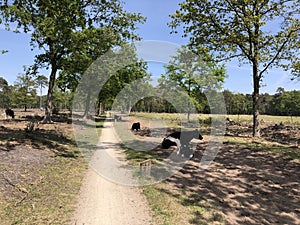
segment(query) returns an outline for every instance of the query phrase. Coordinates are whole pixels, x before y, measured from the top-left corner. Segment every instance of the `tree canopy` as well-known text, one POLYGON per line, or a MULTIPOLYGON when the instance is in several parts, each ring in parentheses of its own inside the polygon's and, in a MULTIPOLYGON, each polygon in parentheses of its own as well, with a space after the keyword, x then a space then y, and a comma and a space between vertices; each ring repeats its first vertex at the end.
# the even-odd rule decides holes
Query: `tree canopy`
MULTIPOLYGON (((166 74, 162 74, 162 78, 160 80, 160 87, 169 87, 163 89, 170 90, 174 86, 180 87, 189 97, 192 102, 188 103, 186 107, 188 111, 187 110, 189 121, 189 116, 192 105, 199 109, 201 108, 201 104, 198 100, 199 94, 204 92, 206 90, 217 89, 221 88, 223 83, 226 76, 226 71, 224 65, 218 65, 211 61, 205 61, 209 57, 206 55, 200 55, 192 53, 192 51, 185 46, 182 46, 182 48, 178 50, 178 54, 172 58, 170 62, 165 66, 166 70, 166 74)), ((183 102, 187 103, 187 102, 183 96, 183 102)), ((168 90, 166 94, 170 94, 168 90)), ((177 95, 176 99, 180 99, 177 95)))
POLYGON ((126 40, 138 37, 133 32, 136 27, 136 23, 141 22, 145 19, 138 14, 132 14, 123 10, 122 3, 118 0, 103 1, 103 0, 24 0, 16 0, 12 1, 5 1, 1 7, 2 17, 8 22, 15 22, 19 30, 31 33, 31 47, 40 49, 41 53, 36 56, 33 72, 40 68, 49 68, 50 72, 47 99, 44 122, 50 121, 52 96, 57 72, 60 70, 70 70, 70 67, 75 65, 67 59, 72 55, 82 55, 80 66, 87 67, 84 63, 92 63, 88 60, 84 60, 84 58, 90 59, 99 56, 100 52, 107 50, 107 48, 126 40), (96 45, 100 50, 93 52, 96 45))
POLYGON ((204 48, 212 52, 218 60, 228 60, 236 57, 242 63, 248 63, 252 66, 253 83, 254 87, 253 94, 253 136, 260 136, 259 119, 259 94, 260 84, 265 73, 274 66, 284 66, 289 69, 292 61, 298 61, 294 58, 299 58, 299 50, 298 46, 300 37, 300 20, 299 16, 300 10, 300 0, 244 0, 240 1, 232 0, 221 1, 215 0, 205 0, 201 1, 191 0, 187 0, 179 4, 181 8, 171 15, 173 21, 169 24, 175 33, 176 28, 183 25, 184 35, 190 38, 190 45, 197 51, 204 48))
POLYGON ((13 91, 12 95, 13 101, 17 107, 23 106, 24 107, 24 111, 27 111, 27 108, 35 105, 36 103, 36 95, 35 82, 33 78, 30 74, 23 73, 23 74, 18 75, 13 87, 13 91))

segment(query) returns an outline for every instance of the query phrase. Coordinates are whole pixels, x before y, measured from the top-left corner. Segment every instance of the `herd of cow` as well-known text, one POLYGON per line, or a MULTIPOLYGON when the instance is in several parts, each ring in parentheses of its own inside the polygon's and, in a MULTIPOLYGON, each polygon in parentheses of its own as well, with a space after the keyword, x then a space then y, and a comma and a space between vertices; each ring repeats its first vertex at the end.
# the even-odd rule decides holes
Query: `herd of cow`
MULTIPOLYGON (((177 131, 170 134, 166 136, 163 140, 161 144, 162 149, 167 149, 171 147, 172 146, 176 146, 177 148, 177 154, 179 154, 183 157, 187 157, 191 158, 194 156, 193 151, 190 147, 190 143, 192 139, 197 139, 202 140, 203 138, 199 130, 195 129, 196 130, 188 131, 177 131)), ((133 131, 137 131, 141 129, 140 123, 138 122, 132 124, 131 129, 133 131)))

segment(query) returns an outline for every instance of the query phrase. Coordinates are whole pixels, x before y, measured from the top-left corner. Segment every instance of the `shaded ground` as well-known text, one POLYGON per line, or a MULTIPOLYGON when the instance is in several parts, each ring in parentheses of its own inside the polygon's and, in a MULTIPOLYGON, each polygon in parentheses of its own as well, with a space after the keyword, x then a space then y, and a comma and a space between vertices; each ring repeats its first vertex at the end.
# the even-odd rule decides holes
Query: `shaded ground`
MULTIPOLYGON (((299 159, 300 151, 298 144, 300 137, 300 130, 298 126, 268 124, 263 124, 262 139, 251 139, 252 128, 246 124, 239 125, 237 124, 227 125, 226 139, 217 156, 207 170, 199 170, 200 159, 208 152, 205 151, 210 137, 205 135, 203 142, 197 144, 194 158, 187 163, 183 169, 166 181, 164 185, 154 187, 166 196, 168 196, 182 206, 191 209, 189 212, 179 211, 181 215, 181 222, 176 224, 247 224, 251 225, 262 224, 300 224, 300 163, 299 159), (203 208, 217 212, 208 217, 203 208)), ((146 127, 148 122, 141 120, 143 130, 135 134, 151 136, 151 128, 146 127)), ((159 148, 155 152, 162 157, 167 156, 159 148)))
POLYGON ((75 143, 72 137, 72 126, 67 115, 60 115, 52 117, 55 123, 51 124, 37 124, 43 112, 37 110, 33 111, 24 112, 20 110, 15 110, 15 120, 0 118, 0 224, 60 224, 67 223, 70 218, 70 210, 72 210, 75 198, 74 195, 78 192, 80 183, 82 178, 82 174, 85 169, 85 163, 76 149, 75 143), (31 122, 35 122, 32 131, 27 130, 31 122))
MULTIPOLYGON (((195 158, 191 161, 177 174, 169 180, 170 185, 180 189, 182 188, 189 191, 187 198, 190 199, 182 204, 201 205, 201 202, 208 201, 218 208, 224 215, 229 224, 300 224, 300 166, 299 161, 286 159, 264 152, 243 146, 234 144, 226 143, 208 169, 204 171, 199 171, 199 159, 203 156, 206 145, 206 142, 198 146, 196 153, 195 158)), ((197 224, 196 221, 201 222, 201 215, 195 213, 192 224, 197 224)))

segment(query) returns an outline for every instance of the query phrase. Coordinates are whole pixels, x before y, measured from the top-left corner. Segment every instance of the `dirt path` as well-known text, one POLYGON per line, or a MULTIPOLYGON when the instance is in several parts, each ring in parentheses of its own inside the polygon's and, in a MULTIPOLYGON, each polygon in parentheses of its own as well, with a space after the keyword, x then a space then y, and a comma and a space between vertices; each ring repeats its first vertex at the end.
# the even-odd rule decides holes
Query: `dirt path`
MULTIPOLYGON (((141 191, 138 187, 126 186, 118 183, 118 180, 116 182, 110 182, 115 178, 105 179, 98 171, 103 171, 108 168, 111 169, 115 162, 124 161, 124 156, 118 146, 118 140, 113 129, 113 125, 112 122, 106 122, 105 121, 100 140, 100 149, 95 152, 90 163, 91 167, 86 175, 79 198, 79 203, 75 215, 74 224, 79 225, 120 225, 148 225, 152 224, 151 214, 145 198, 142 196, 141 191), (111 157, 110 159, 106 157, 111 157)), ((121 179, 130 179, 131 173, 124 174, 124 170, 118 170, 118 166, 115 166, 116 171, 113 174, 121 179)), ((123 184, 122 180, 119 180, 123 184)))

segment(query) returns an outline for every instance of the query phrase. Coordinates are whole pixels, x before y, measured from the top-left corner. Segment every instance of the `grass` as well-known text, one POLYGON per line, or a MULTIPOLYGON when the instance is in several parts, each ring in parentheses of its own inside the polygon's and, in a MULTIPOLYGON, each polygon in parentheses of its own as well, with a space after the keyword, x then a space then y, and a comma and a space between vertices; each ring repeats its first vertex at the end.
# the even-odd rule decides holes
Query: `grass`
MULTIPOLYGON (((222 214, 218 212, 214 205, 209 202, 205 201, 199 193, 194 193, 181 189, 174 189, 171 184, 167 182, 156 184, 143 187, 143 192, 147 199, 154 214, 155 222, 160 225, 199 224, 226 224, 226 220, 222 214)), ((298 148, 276 143, 277 144, 259 139, 257 140, 250 137, 246 138, 234 137, 227 137, 224 139, 233 144, 246 146, 252 149, 268 152, 292 159, 300 159, 300 153, 298 148)), ((173 127, 177 127, 182 124, 180 122, 181 118, 179 114, 153 113, 132 113, 131 116, 142 119, 147 120, 159 119, 163 120, 166 125, 173 127)), ((151 152, 133 151, 127 148, 126 152, 128 159, 136 164, 137 163, 146 159, 151 159, 160 160, 157 155, 153 155, 151 152)), ((291 124, 291 121, 295 124, 300 124, 300 118, 293 118, 293 122, 290 117, 287 117, 263 115, 259 118, 265 122, 291 124)), ((252 123, 252 115, 227 115, 225 116, 236 122, 252 123)), ((211 121, 209 114, 201 114, 199 115, 193 115, 192 119, 194 120, 199 119, 201 125, 209 125, 211 121)), ((242 132, 240 129, 235 132, 242 132)))
MULTIPOLYGON (((281 116, 264 115, 260 115, 259 118, 261 121, 266 122, 280 123, 289 124, 300 124, 300 117, 281 116)), ((245 122, 252 123, 252 115, 227 115, 228 117, 234 121, 239 122, 245 122)))
POLYGON ((8 201, 2 206, 2 210, 5 214, 5 221, 9 223, 2 222, 1 224, 65 224, 69 223, 74 209, 74 205, 76 205, 76 197, 80 189, 83 176, 87 168, 86 163, 83 158, 71 159, 72 158, 57 157, 54 161, 45 167, 36 169, 36 172, 40 175, 40 179, 34 183, 27 183, 23 184, 23 189, 27 191, 23 195, 23 201, 15 202, 14 200, 8 201))
POLYGON ((143 194, 146 196, 152 210, 154 214, 155 218, 157 224, 167 225, 171 225, 175 223, 172 223, 174 219, 173 218, 175 214, 170 208, 171 199, 169 199, 167 195, 162 192, 155 186, 145 186, 143 189, 143 194))
POLYGON ((95 118, 95 120, 91 120, 81 121, 75 125, 75 136, 78 147, 83 156, 84 156, 88 161, 96 149, 99 141, 99 136, 101 135, 101 131, 103 127, 104 122, 106 118, 106 117, 102 115, 102 116, 95 118))
MULTIPOLYGON (((52 125, 44 125, 48 130, 41 129, 32 133, 24 135, 24 130, 15 128, 6 130, 7 134, 13 134, 19 137, 18 140, 25 143, 30 142, 33 147, 39 149, 40 153, 46 155, 47 161, 41 161, 38 166, 28 170, 26 164, 18 165, 25 168, 14 173, 20 177, 16 181, 14 177, 7 179, 6 183, 7 187, 12 188, 12 192, 7 196, 0 196, 0 225, 24 224, 28 225, 37 224, 70 224, 76 204, 77 198, 82 182, 84 175, 88 168, 86 160, 78 149, 73 135, 70 131, 70 125, 68 126, 63 123, 58 122, 52 125), (14 182, 9 182, 10 179, 14 182)), ((0 171, 8 171, 13 175, 16 168, 5 164, 0 164, 0 171)), ((105 118, 101 117, 96 122, 96 131, 99 136, 105 118)), ((30 157, 30 149, 24 148, 23 154, 27 151, 26 156, 30 157)), ((17 126, 23 126, 20 121, 17 126)), ((88 142, 97 140, 83 140, 88 142)), ((2 177, 0 173, 0 182, 2 177)))
POLYGON ((226 139, 228 142, 233 144, 246 146, 250 148, 278 155, 291 159, 299 159, 300 161, 300 153, 298 147, 294 146, 287 146, 280 144, 276 144, 260 140, 251 139, 233 138, 229 138, 227 137, 226 139))
MULTIPOLYGON (((190 193, 188 192, 176 193, 176 190, 172 190, 172 187, 166 182, 164 182, 159 184, 143 186, 143 193, 146 197, 154 215, 155 223, 159 225, 170 225, 193 224, 210 224, 216 222, 221 222, 217 224, 223 224, 224 218, 219 214, 217 212, 212 205, 207 202, 199 204, 197 200, 189 198, 190 193)), ((136 118, 148 120, 161 119, 169 126, 178 127, 180 124, 181 116, 177 114, 155 113, 135 113, 130 115, 136 118)), ((163 154, 158 154, 157 151, 136 151, 126 148, 125 153, 128 159, 135 165, 142 161, 150 158, 153 162, 162 160, 163 154)), ((205 119, 210 118, 207 115, 205 119)), ((194 115, 192 119, 196 118, 194 115)))
MULTIPOLYGON (((179 114, 175 113, 171 114, 167 113, 146 113, 136 112, 131 114, 131 116, 144 119, 160 119, 164 120, 167 124, 169 126, 179 126, 181 120, 186 120, 187 117, 186 114, 179 114)), ((258 118, 262 121, 267 122, 281 123, 288 124, 300 124, 300 117, 280 116, 262 115, 258 118)), ((234 121, 239 122, 243 122, 252 123, 252 115, 225 115, 225 117, 227 117, 234 121)), ((210 120, 208 119, 212 117, 210 114, 195 114, 191 115, 191 121, 196 121, 197 118, 200 119, 200 124, 207 124, 210 120), (205 123, 201 123, 201 121, 203 122, 205 123)))
POLYGON ((156 223, 160 225, 170 225, 193 224, 197 225, 200 224, 206 225, 213 224, 224 224, 225 220, 223 216, 208 202, 204 200, 198 200, 197 194, 186 191, 183 189, 179 192, 171 189, 173 188, 165 182, 158 184, 144 187, 143 192, 147 199, 152 210, 154 214, 154 218, 156 223))

